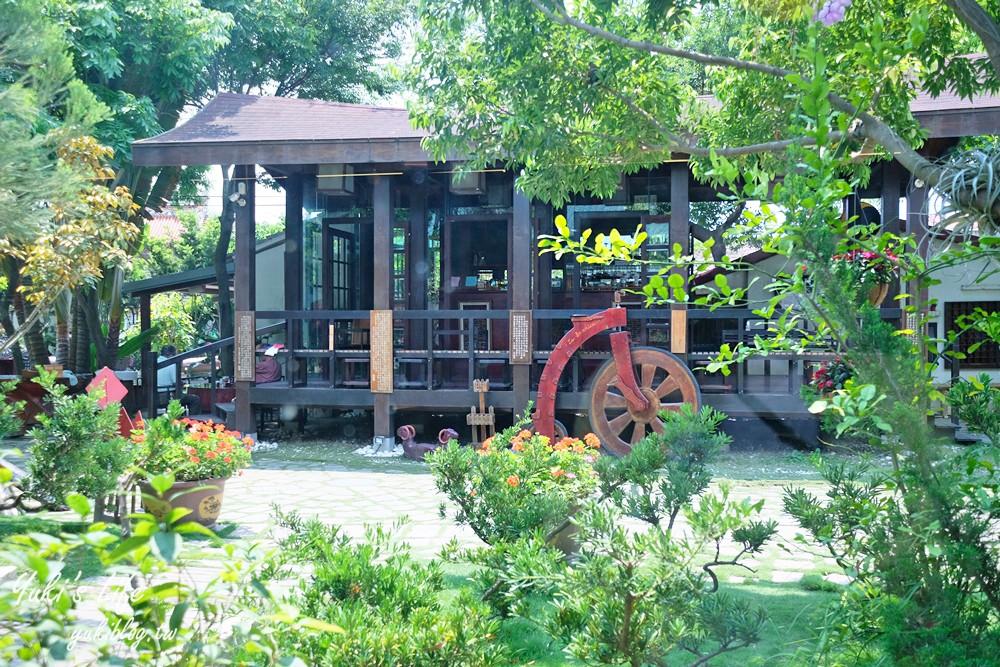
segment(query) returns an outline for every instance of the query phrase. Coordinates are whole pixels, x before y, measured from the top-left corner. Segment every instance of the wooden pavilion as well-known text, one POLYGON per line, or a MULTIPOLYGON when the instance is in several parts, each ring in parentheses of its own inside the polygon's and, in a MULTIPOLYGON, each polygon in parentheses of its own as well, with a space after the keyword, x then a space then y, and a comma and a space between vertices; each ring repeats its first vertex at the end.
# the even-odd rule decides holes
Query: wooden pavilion
MULTIPOLYGON (((615 291, 640 287, 648 269, 631 265, 592 267, 537 255, 537 236, 553 232, 554 215, 564 214, 573 229, 630 230, 641 223, 650 235, 644 254, 652 261, 676 245, 692 247, 692 219, 717 200, 717 192, 694 181, 682 156, 654 170, 623 178, 620 189, 611 198, 577 197, 560 210, 525 197, 514 188, 514 174, 499 168, 459 176, 453 163, 435 164, 420 144, 424 135, 411 127, 405 110, 296 99, 221 94, 180 127, 133 145, 134 162, 139 166, 236 165, 237 190, 235 272, 235 427, 255 433, 255 406, 298 406, 372 410, 375 436, 392 436, 395 410, 466 411, 478 401, 471 384, 474 377, 491 379, 489 401, 496 409, 519 412, 535 395, 540 372, 554 345, 569 327, 571 315, 610 307, 615 291), (283 275, 261 275, 254 260, 254 183, 258 167, 279 182, 286 195, 283 275), (255 330, 263 321, 284 323, 284 377, 278 382, 254 383, 255 330), (282 293, 282 309, 259 310, 256 299, 261 281, 282 293)), ((681 306, 628 312, 634 342, 669 349, 692 367, 704 362, 725 341, 737 340, 754 327, 753 303, 745 307, 711 311, 681 306)), ((732 415, 806 417, 798 389, 810 358, 789 356, 745 366, 729 379, 699 375, 705 401, 732 415)), ((946 97, 916 100, 913 109, 930 138, 923 151, 938 156, 964 136, 999 133, 1000 98, 969 101, 946 97)), ((852 213, 866 200, 879 209, 883 226, 917 234, 923 227, 927 190, 894 161, 876 165, 870 187, 846 203, 852 213)), ((606 343, 590 341, 561 377, 556 407, 568 411, 587 411, 587 380, 609 355, 606 343)), ((898 320, 900 312, 889 299, 882 316, 898 320)), ((154 368, 144 368, 145 387, 153 385, 154 368)))

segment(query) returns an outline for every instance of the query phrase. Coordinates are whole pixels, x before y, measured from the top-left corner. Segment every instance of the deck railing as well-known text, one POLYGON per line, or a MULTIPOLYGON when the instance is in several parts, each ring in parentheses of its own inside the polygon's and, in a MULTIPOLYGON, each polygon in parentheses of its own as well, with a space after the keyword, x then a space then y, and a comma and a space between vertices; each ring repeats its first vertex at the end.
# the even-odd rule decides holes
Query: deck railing
MULTIPOLYGON (((474 378, 490 377, 492 390, 510 390, 508 310, 416 310, 394 311, 393 363, 396 389, 470 388, 474 378)), ((304 310, 300 311, 256 311, 257 319, 278 319, 287 322, 285 349, 278 354, 286 366, 281 383, 291 388, 309 386, 344 389, 368 389, 370 342, 352 334, 370 318, 370 311, 304 310)), ((721 344, 752 340, 754 335, 766 332, 766 320, 754 310, 745 308, 687 309, 688 343, 687 362, 705 378, 704 366, 716 355, 721 344)), ((598 310, 537 309, 532 312, 532 389, 553 346, 571 326, 570 318, 576 314, 592 314, 598 310)), ((637 344, 669 349, 670 309, 633 309, 629 311, 629 327, 637 344)), ((610 354, 605 338, 598 338, 584 347, 564 373, 561 383, 565 390, 583 391, 588 378, 610 354)), ((764 376, 770 376, 772 360, 787 361, 787 368, 776 388, 796 394, 799 380, 807 375, 810 365, 827 357, 821 350, 779 354, 761 361, 764 376)), ((742 393, 748 390, 747 365, 739 364, 729 379, 700 380, 709 391, 722 387, 727 392, 742 393)), ((900 320, 900 309, 882 309, 883 319, 900 320)), ((194 356, 195 351, 182 356, 194 356)))

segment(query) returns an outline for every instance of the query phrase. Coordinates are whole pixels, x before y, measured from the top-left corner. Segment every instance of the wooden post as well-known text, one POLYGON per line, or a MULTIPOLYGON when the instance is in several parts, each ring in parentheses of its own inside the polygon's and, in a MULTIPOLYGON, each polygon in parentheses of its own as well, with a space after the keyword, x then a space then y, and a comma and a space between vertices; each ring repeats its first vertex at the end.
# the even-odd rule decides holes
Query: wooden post
MULTIPOLYGON (((142 383, 144 396, 144 401, 137 401, 135 405, 142 405, 150 418, 155 417, 157 404, 157 386, 155 363, 156 356, 152 352, 151 345, 148 339, 142 345, 140 358, 141 362, 142 383)), ((140 296, 140 331, 148 331, 151 327, 151 294, 145 293, 140 296)))
MULTIPOLYGON (((881 202, 881 231, 898 234, 900 230, 896 224, 900 212, 899 201, 901 193, 900 182, 901 168, 898 162, 891 160, 882 164, 881 202)), ((890 283, 885 302, 886 307, 899 307, 896 298, 900 292, 900 281, 897 276, 894 282, 890 283)))
MULTIPOLYGON (((255 165, 237 165, 234 170, 234 179, 238 188, 243 185, 245 189, 235 207, 235 230, 236 244, 234 256, 234 304, 236 312, 251 312, 255 310, 256 283, 255 278, 256 259, 255 254, 255 165)), ((247 381, 236 381, 235 386, 236 394, 235 429, 245 434, 256 435, 256 422, 249 395, 252 383, 247 381)))
MULTIPOLYGON (((690 229, 689 174, 687 162, 673 162, 670 166, 670 182, 671 192, 669 234, 670 245, 680 244, 683 254, 690 253, 690 229)), ((687 345, 687 319, 685 311, 682 316, 671 318, 671 350, 686 361, 687 345), (683 340, 683 344, 675 344, 678 339, 683 340)), ((687 280, 690 270, 678 268, 671 271, 682 276, 685 281, 685 290, 688 290, 687 280)), ((687 310, 687 304, 674 303, 670 308, 674 312, 687 310)))
MULTIPOLYGON (((511 225, 511 235, 508 283, 508 292, 510 299, 510 310, 531 310, 531 279, 532 259, 535 253, 533 246, 531 214, 531 202, 529 198, 515 189, 513 197, 513 215, 511 225)), ((525 409, 530 397, 530 379, 531 365, 530 360, 528 364, 511 365, 514 398, 514 418, 525 409)), ((508 330, 508 343, 512 350, 515 338, 513 330, 508 330)))
MULTIPOLYGON (((303 175, 294 172, 286 177, 284 186, 285 194, 284 300, 285 310, 303 310, 303 187, 303 175)), ((285 377, 291 385, 304 385, 306 381, 307 364, 289 359, 285 377)), ((290 349, 295 350, 303 348, 302 320, 288 321, 286 326, 287 344, 290 349)))
MULTIPOLYGON (((373 227, 373 310, 392 310, 392 231, 392 200, 391 177, 384 175, 374 176, 373 227)), ((388 437, 391 442, 394 436, 390 410, 390 393, 375 393, 373 399, 374 435, 388 437)), ((373 339, 372 346, 376 343, 373 339)))

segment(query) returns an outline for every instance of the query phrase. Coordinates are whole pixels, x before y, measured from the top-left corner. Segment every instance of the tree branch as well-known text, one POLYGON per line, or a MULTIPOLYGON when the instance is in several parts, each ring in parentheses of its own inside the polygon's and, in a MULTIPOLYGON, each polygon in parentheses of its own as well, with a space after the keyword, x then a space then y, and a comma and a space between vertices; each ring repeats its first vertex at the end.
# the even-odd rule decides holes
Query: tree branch
MULTIPOLYGON (((540 0, 531 0, 531 5, 552 21, 570 27, 630 49, 670 56, 709 66, 727 67, 743 71, 755 72, 782 79, 790 75, 800 76, 807 84, 811 79, 796 72, 772 65, 730 57, 717 56, 667 46, 644 40, 635 40, 587 23, 569 15, 563 7, 554 8, 547 6, 540 0)), ((827 99, 838 111, 858 118, 863 124, 854 134, 863 137, 869 137, 885 149, 917 178, 932 186, 939 184, 945 174, 943 168, 920 155, 885 122, 858 108, 838 95, 829 92, 827 99)), ((1000 202, 990 202, 980 193, 973 190, 955 199, 958 206, 990 217, 995 221, 1000 221, 1000 202)), ((715 149, 716 156, 731 157, 763 152, 773 152, 795 145, 809 145, 804 138, 798 138, 731 149, 721 148, 715 149)), ((991 24, 981 28, 989 33, 989 26, 997 27, 985 11, 980 16, 970 5, 978 5, 972 0, 945 0, 957 12, 968 11, 978 22, 991 24)), ((708 154, 713 150, 691 147, 695 156, 708 154)), ((631 107, 649 120, 650 115, 626 100, 631 107)), ((844 138, 831 133, 835 141, 844 138)), ((662 124, 657 124, 661 130, 666 130, 662 124)))
POLYGON ((993 19, 976 0, 944 0, 945 4, 952 10, 960 21, 980 38, 986 50, 990 63, 1000 77, 1000 28, 993 19))

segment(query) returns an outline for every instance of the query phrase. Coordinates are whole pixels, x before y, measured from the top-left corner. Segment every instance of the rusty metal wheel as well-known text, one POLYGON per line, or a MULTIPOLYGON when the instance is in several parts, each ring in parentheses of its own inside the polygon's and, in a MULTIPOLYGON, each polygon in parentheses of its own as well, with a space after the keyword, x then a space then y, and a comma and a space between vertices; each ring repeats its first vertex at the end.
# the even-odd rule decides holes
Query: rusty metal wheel
POLYGON ((593 382, 590 403, 590 420, 593 431, 600 439, 603 445, 619 456, 625 455, 650 431, 662 433, 663 425, 657 414, 661 410, 678 411, 683 404, 688 404, 697 410, 701 403, 700 390, 693 374, 679 358, 660 349, 648 347, 639 347, 631 349, 631 358, 639 388, 650 403, 649 407, 641 411, 632 411, 618 386, 617 367, 613 358, 600 368, 593 382))

